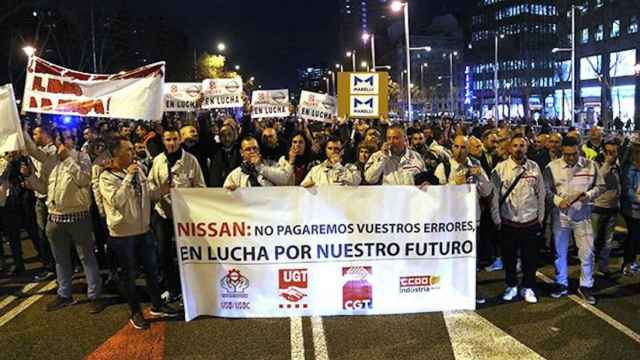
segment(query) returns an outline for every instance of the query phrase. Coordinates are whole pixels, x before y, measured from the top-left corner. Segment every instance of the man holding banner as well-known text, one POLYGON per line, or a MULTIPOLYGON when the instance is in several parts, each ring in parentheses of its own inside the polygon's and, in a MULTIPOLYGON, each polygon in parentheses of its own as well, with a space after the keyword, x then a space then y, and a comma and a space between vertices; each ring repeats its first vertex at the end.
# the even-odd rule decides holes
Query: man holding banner
POLYGON ((263 159, 260 150, 257 140, 252 137, 246 137, 240 143, 240 151, 243 161, 240 166, 231 172, 227 177, 223 186, 225 188, 232 191, 238 188, 248 187, 271 186, 284 186, 288 184, 290 178, 293 174, 293 166, 279 166, 274 162, 263 159))

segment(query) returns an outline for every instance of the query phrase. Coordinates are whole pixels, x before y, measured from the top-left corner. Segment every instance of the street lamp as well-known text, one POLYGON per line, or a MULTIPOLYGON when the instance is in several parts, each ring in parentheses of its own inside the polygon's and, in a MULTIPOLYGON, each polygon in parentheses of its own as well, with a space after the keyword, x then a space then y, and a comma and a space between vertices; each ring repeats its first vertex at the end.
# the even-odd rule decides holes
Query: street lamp
MULTIPOLYGON (((453 66, 453 58, 458 56, 458 52, 456 51, 455 51, 443 54, 443 57, 449 57, 450 72, 449 77, 449 81, 450 88, 449 86, 450 104, 450 109, 452 113, 455 113, 454 108, 454 93, 453 95, 454 87, 453 66)), ((439 77, 440 81, 442 77, 439 77)))
POLYGON ((239 71, 240 70, 240 66, 239 65, 235 65, 235 67, 234 67, 236 71, 239 71))
POLYGON ((339 72, 344 72, 344 69, 342 64, 336 64, 335 66, 336 70, 338 69, 341 71, 339 72))
POLYGON ((370 70, 368 66, 368 63, 366 61, 362 61, 360 65, 362 69, 366 69, 367 73, 370 70))
POLYGON ((255 81, 255 77, 251 76, 253 77, 250 77, 250 81, 253 82, 255 81))
POLYGON ((389 71, 393 68, 392 67, 388 65, 384 65, 382 66, 376 66, 373 68, 371 68, 375 70, 380 69, 385 69, 389 71))
POLYGON ((31 57, 35 54, 37 50, 34 47, 30 46, 26 46, 22 48, 23 52, 29 57, 31 57))
POLYGON ((496 120, 500 120, 500 116, 498 112, 498 100, 499 96, 498 91, 499 87, 498 80, 498 68, 499 64, 498 59, 498 55, 499 39, 504 39, 505 35, 496 33, 495 36, 495 52, 494 75, 494 94, 495 98, 494 113, 496 120))
POLYGON ((324 82, 325 80, 326 90, 326 94, 329 94, 330 90, 330 82, 329 78, 325 77, 323 77, 324 82))
POLYGON ((411 93, 410 89, 411 77, 410 38, 409 17, 409 5, 407 2, 395 1, 391 5, 391 10, 395 12, 400 12, 400 10, 404 10, 404 24, 406 47, 406 55, 407 77, 407 87, 408 109, 408 119, 411 123, 413 118, 412 115, 411 93))
POLYGON ((353 72, 355 72, 357 71, 356 64, 356 51, 354 48, 354 50, 346 52, 346 57, 350 57, 352 61, 352 66, 353 72))
POLYGON ((333 89, 333 93, 335 96, 337 91, 336 80, 336 73, 333 71, 328 71, 328 74, 331 75, 331 80, 333 89))
POLYGON ((373 34, 369 34, 368 32, 364 32, 362 35, 362 39, 365 44, 369 41, 370 41, 371 49, 371 58, 372 68, 375 69, 376 65, 376 59, 375 61, 376 56, 375 51, 375 35, 373 34))
POLYGON ((218 43, 217 46, 217 50, 221 52, 224 52, 226 49, 226 45, 223 43, 218 43))
POLYGON ((421 71, 421 81, 420 86, 422 90, 424 87, 424 69, 428 67, 428 63, 423 63, 420 69, 421 71))

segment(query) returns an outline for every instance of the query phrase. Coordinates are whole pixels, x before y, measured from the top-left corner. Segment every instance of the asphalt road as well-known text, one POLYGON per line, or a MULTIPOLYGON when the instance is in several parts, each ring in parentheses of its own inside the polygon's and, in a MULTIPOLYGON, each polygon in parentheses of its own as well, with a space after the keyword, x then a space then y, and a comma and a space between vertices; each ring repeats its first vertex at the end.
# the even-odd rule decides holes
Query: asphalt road
MULTIPOLYGON (((187 323, 183 321, 154 321, 149 331, 137 331, 128 325, 127 305, 117 300, 103 312, 92 316, 85 301, 55 312, 45 312, 45 304, 54 299, 55 282, 31 283, 30 273, 17 279, 0 276, 0 359, 316 359, 623 359, 640 360, 640 275, 633 278, 622 277, 619 272, 609 279, 597 278, 596 284, 599 303, 594 306, 587 305, 574 296, 556 300, 548 296, 550 288, 543 280, 552 278, 554 268, 546 266, 540 270, 539 304, 527 304, 522 301, 506 303, 499 300, 504 287, 504 272, 479 273, 479 288, 490 300, 474 312, 433 313, 388 316, 330 317, 242 320, 203 318, 187 323)), ((76 275, 75 290, 77 300, 85 299, 85 287, 81 273, 76 275)), ((620 258, 614 258, 611 270, 619 269, 620 258)), ((577 279, 578 268, 572 265, 572 278, 577 279)), ((25 253, 30 253, 30 242, 24 241, 25 253)), ((39 266, 32 261, 28 265, 29 269, 39 266)))

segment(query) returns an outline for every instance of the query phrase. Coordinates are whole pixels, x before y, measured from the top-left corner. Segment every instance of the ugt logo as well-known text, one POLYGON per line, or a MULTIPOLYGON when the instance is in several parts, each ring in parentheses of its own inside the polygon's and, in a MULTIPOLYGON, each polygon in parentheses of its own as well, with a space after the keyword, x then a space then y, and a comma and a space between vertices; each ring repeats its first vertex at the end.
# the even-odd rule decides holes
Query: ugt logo
POLYGON ((278 288, 280 297, 286 300, 286 304, 279 304, 279 308, 307 308, 309 304, 303 303, 303 299, 307 297, 308 279, 308 273, 307 269, 280 269, 278 279, 278 288))
POLYGON ((372 266, 365 266, 363 267, 342 267, 342 274, 345 281, 343 288, 343 309, 348 310, 356 310, 371 309, 373 308, 372 297, 372 286, 367 279, 372 275, 372 266))
POLYGON ((250 285, 249 279, 242 275, 239 270, 235 269, 231 269, 220 281, 220 287, 226 292, 222 294, 222 297, 241 298, 246 298, 249 296, 246 292, 250 285))

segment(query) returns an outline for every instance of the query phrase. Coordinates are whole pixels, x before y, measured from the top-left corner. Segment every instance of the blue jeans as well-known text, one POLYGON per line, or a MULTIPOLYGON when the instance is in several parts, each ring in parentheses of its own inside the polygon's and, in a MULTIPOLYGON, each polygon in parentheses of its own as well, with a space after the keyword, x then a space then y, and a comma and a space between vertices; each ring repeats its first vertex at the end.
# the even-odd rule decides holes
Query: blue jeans
POLYGON ((97 261, 94 252, 94 241, 91 221, 90 217, 74 223, 64 223, 60 224, 49 221, 47 224, 47 235, 54 257, 56 265, 56 274, 58 285, 58 290, 57 292, 59 296, 68 298, 72 297, 72 278, 74 271, 72 263, 72 255, 71 246, 75 247, 80 261, 83 267, 88 286, 88 298, 92 300, 97 299, 101 293, 102 289, 102 280, 100 276, 97 261))
POLYGON ((126 237, 110 237, 110 246, 114 251, 121 269, 120 275, 120 279, 124 287, 126 298, 132 313, 141 313, 141 308, 137 292, 136 282, 138 266, 137 260, 140 259, 143 265, 147 287, 153 306, 157 308, 161 306, 160 291, 157 279, 158 268, 154 240, 150 232, 142 234, 126 237))

